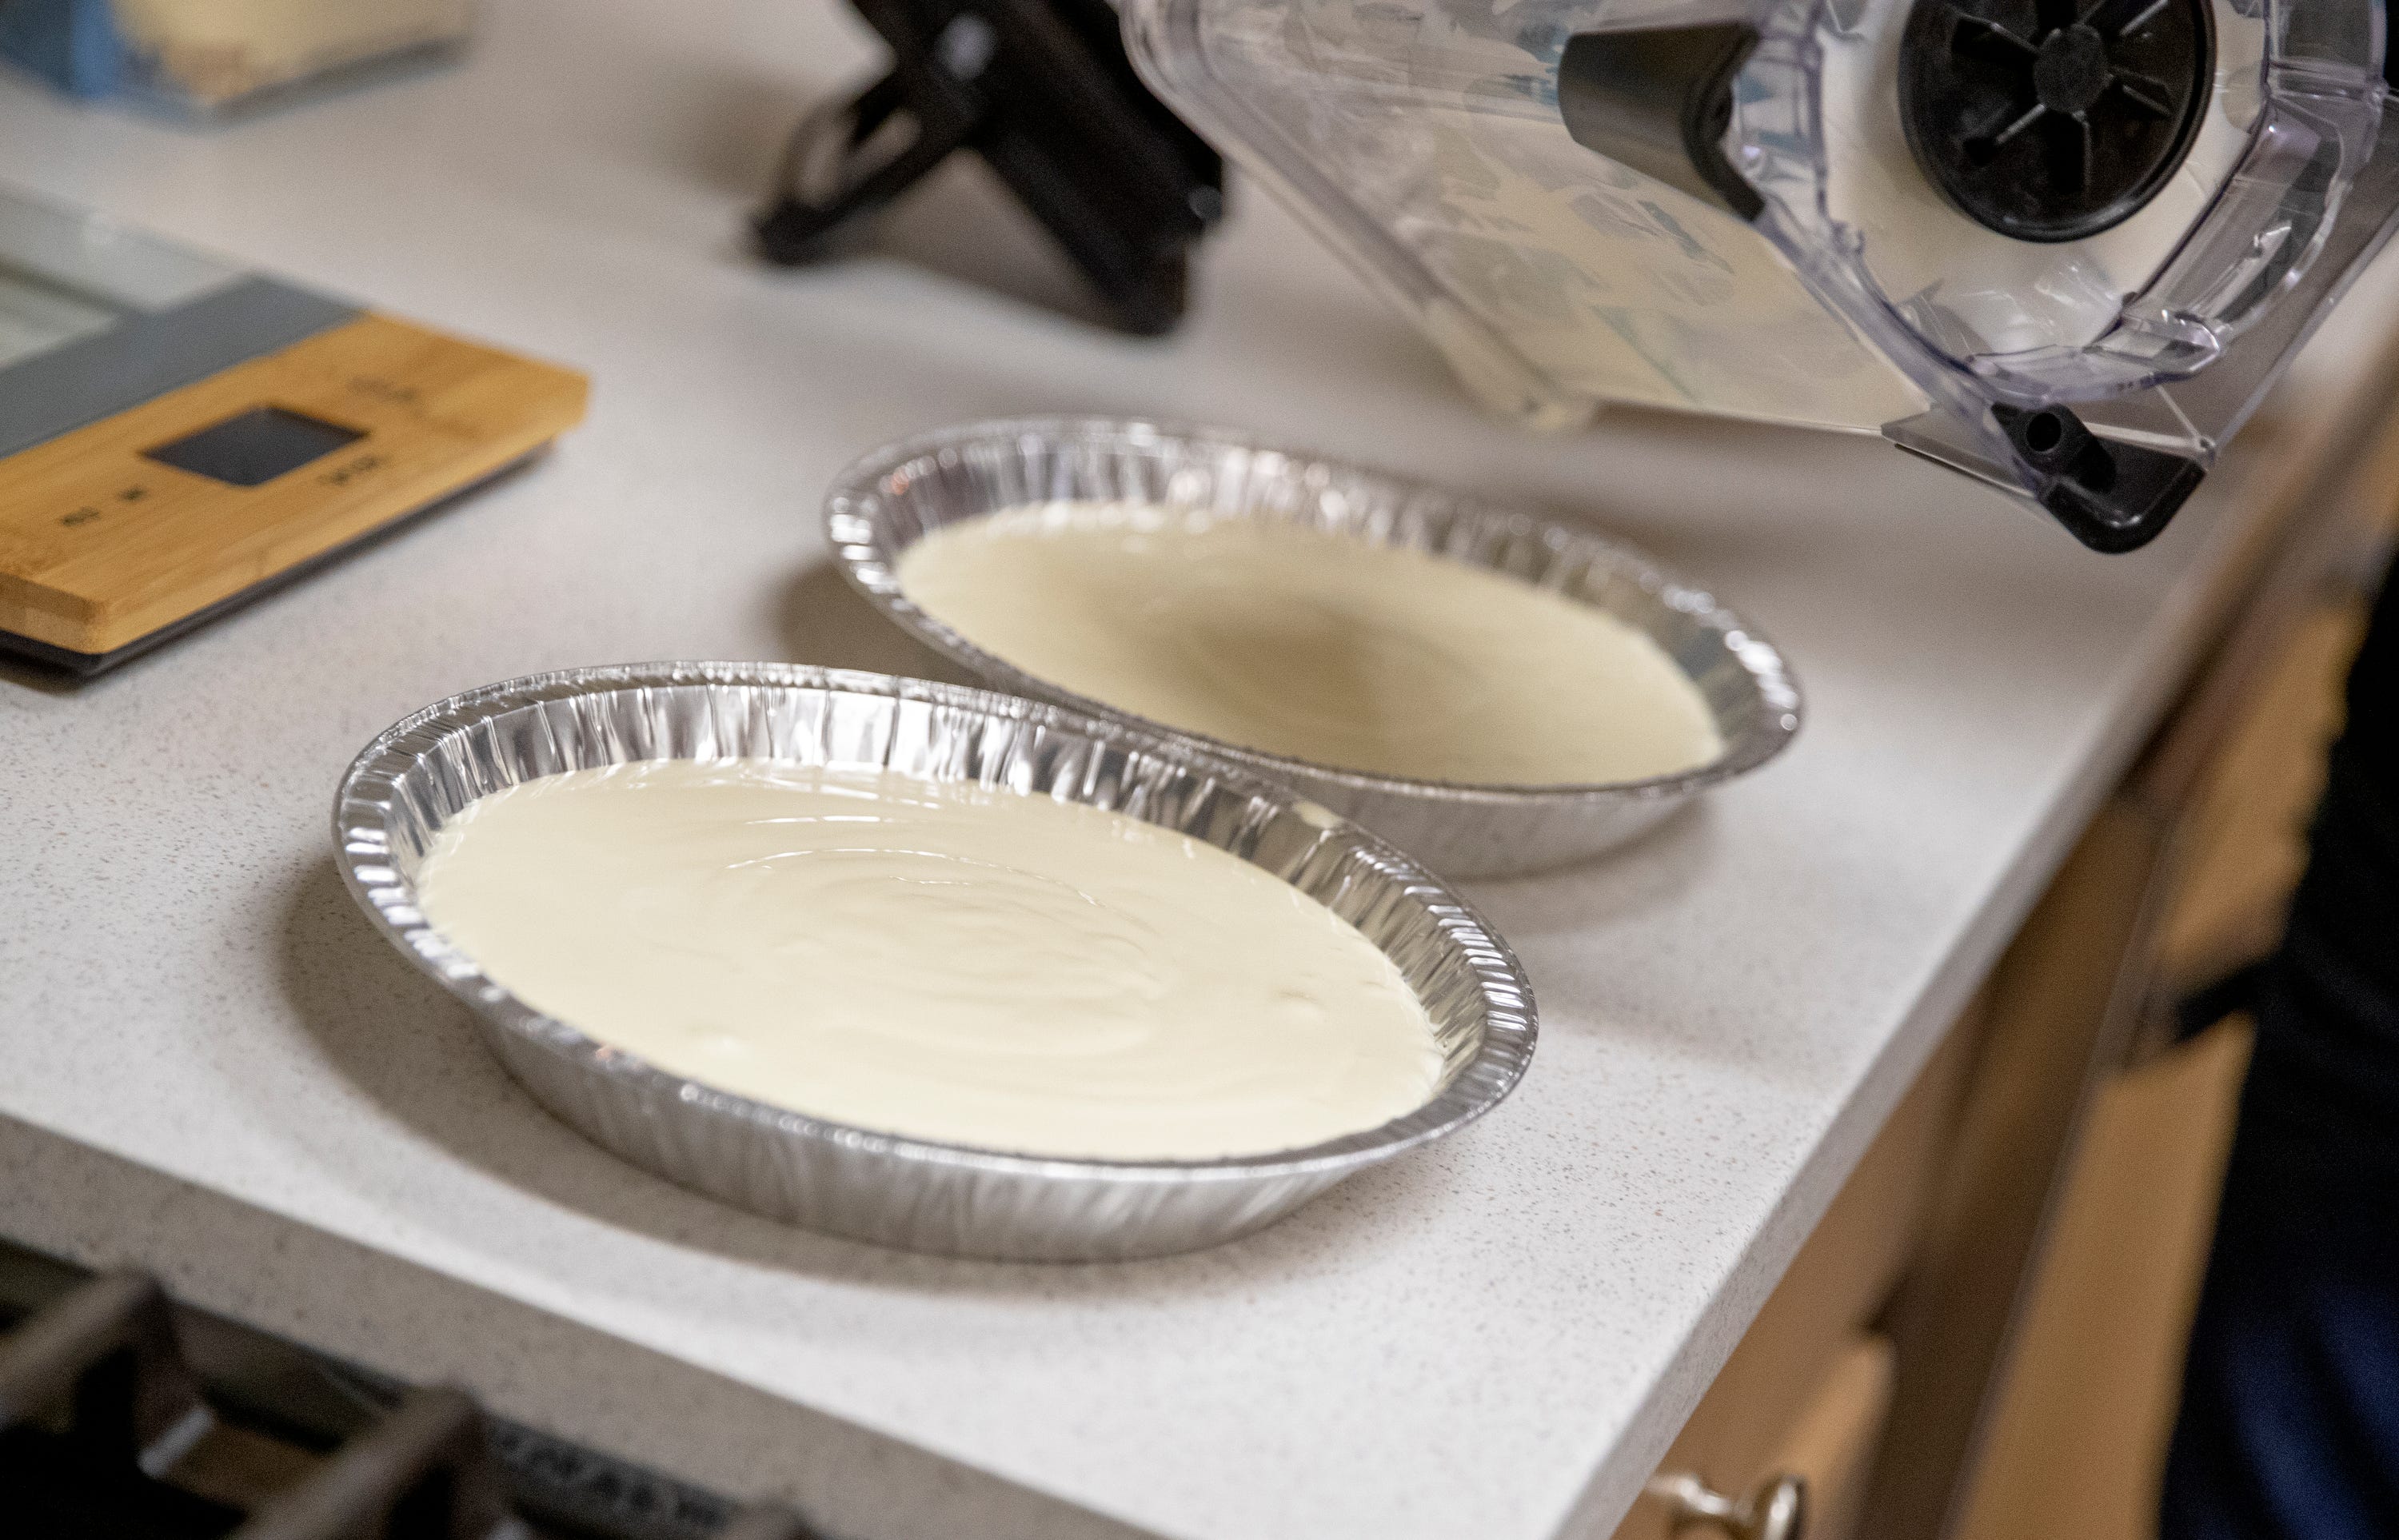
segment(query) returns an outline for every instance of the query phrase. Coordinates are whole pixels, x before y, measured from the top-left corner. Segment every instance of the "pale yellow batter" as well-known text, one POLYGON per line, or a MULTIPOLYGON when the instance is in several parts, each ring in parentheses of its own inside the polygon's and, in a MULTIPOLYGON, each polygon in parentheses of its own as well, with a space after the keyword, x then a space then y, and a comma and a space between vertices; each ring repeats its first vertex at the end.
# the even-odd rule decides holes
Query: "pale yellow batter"
POLYGON ((586 1033, 675 1074, 760 1101, 866 1128, 1035 1155, 1186 1158, 1272 1153, 1368 1128, 1420 1106, 1435 1089, 1443 1060, 1424 1010, 1393 965, 1350 925, 1273 876, 1216 848, 1111 811, 891 774, 741 761, 656 761, 548 777, 484 797, 442 829, 415 882, 427 921, 520 998, 586 1033))
POLYGON ((1287 524, 1146 505, 1080 503, 1027 507, 942 528, 906 550, 897 567, 902 591, 969 641, 1043 681, 1172 727, 1336 768, 1465 784, 1538 785, 1624 781, 1687 770, 1713 762, 1724 749, 1704 697, 1655 642, 1612 615, 1503 574, 1407 549, 1380 547, 1287 524))

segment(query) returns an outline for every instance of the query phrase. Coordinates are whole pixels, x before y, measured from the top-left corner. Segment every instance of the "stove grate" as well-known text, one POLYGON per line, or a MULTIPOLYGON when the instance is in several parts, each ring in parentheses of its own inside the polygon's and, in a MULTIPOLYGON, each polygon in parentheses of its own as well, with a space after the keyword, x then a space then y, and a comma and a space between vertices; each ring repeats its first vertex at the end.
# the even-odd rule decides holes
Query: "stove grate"
POLYGON ((449 1386, 409 1387, 169 1299, 154 1279, 128 1272, 88 1277, 65 1264, 0 1242, 0 1324, 14 1323, 0 1342, 0 1529, 28 1540, 810 1540, 797 1518, 773 1506, 742 1507, 698 1488, 484 1413, 468 1394, 449 1386))

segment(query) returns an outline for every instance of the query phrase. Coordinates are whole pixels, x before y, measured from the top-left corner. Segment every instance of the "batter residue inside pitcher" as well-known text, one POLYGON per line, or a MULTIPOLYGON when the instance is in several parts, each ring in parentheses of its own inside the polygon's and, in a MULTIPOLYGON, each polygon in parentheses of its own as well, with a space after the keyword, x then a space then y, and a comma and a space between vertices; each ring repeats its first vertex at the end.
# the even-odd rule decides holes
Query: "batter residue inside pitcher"
POLYGON ((756 1100, 861 1128, 1022 1153, 1128 1158, 1199 1158, 1270 1153, 1365 1129, 1420 1106, 1435 1090, 1443 1060, 1424 1009, 1391 962, 1349 923, 1265 871, 1177 832, 1083 804, 888 773, 738 760, 645 762, 550 777, 483 797, 442 828, 415 881, 427 920, 518 997, 594 1038, 678 1074, 756 1100))
POLYGON ((1649 637, 1607 613, 1498 573, 1410 549, 1383 547, 1288 523, 1148 505, 1064 502, 1021 507, 936 530, 902 554, 897 574, 908 598, 976 645, 1044 682, 1172 727, 1332 767, 1438 781, 1521 786, 1627 781, 1693 769, 1718 758, 1724 744, 1700 690, 1649 637))

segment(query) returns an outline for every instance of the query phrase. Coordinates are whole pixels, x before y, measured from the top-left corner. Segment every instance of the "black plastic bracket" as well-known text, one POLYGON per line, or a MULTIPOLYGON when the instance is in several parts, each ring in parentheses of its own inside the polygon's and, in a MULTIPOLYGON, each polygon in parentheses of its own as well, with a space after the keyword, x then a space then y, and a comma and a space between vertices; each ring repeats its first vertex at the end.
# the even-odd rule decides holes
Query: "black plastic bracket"
POLYGON ((2029 410, 2002 404, 1990 409, 2020 463, 2030 475, 2032 497, 2089 548, 2108 553, 2124 553, 2145 545, 2157 536, 2203 479, 2204 469, 2195 458, 2097 437, 2069 409, 2059 405, 2029 410))
POLYGON ((781 264, 807 264, 836 254, 850 233, 959 149, 978 152, 1090 279, 1116 326, 1145 336, 1172 331, 1186 310, 1189 251, 1223 213, 1222 159, 1143 86, 1125 53, 1117 15, 1106 0, 854 0, 857 8, 891 47, 893 72, 847 101, 820 109, 798 126, 790 143, 769 204, 753 223, 763 254, 781 264))
POLYGON ((1559 65, 1559 109, 1571 138, 1600 155, 1749 221, 1764 210, 1763 199, 1724 155, 1721 142, 1731 122, 1733 80, 1759 42, 1757 30, 1747 22, 1598 31, 1570 36, 1559 65))

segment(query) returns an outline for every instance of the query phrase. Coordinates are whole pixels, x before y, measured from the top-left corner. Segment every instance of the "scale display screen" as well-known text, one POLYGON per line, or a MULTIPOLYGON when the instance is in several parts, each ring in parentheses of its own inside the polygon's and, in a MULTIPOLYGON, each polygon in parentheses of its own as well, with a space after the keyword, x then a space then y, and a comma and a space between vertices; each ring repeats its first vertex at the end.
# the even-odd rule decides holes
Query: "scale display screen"
POLYGON ((251 409, 168 443, 141 452, 145 458, 236 486, 257 486, 304 466, 363 437, 363 433, 280 407, 267 406, 251 409))

